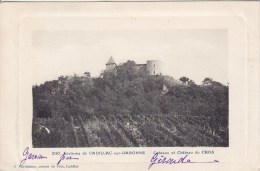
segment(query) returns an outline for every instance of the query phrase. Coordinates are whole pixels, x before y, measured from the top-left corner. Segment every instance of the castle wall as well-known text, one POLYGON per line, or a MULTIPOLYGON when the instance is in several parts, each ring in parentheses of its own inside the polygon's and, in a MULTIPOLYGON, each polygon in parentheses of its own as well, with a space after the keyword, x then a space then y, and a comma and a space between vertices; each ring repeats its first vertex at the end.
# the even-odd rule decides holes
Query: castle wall
MULTIPOLYGON (((138 72, 144 72, 150 75, 161 75, 162 73, 162 62, 159 60, 148 60, 146 64, 136 64, 136 66, 135 66, 138 72)), ((114 62, 114 61, 111 61, 114 63, 109 63, 109 61, 106 65, 106 71, 113 71, 115 69, 116 65, 114 62)), ((112 59, 113 60, 112 57, 110 60, 112 59)))
POLYGON ((149 75, 161 75, 162 73, 162 62, 158 60, 148 60, 146 66, 146 70, 149 75))
POLYGON ((113 70, 116 66, 116 64, 106 64, 106 70, 109 71, 113 70))
POLYGON ((162 73, 162 62, 159 60, 149 60, 147 61, 146 70, 149 75, 161 75, 162 73))
POLYGON ((146 64, 136 64, 135 69, 136 67, 136 69, 139 74, 143 74, 147 72, 146 69, 146 64))

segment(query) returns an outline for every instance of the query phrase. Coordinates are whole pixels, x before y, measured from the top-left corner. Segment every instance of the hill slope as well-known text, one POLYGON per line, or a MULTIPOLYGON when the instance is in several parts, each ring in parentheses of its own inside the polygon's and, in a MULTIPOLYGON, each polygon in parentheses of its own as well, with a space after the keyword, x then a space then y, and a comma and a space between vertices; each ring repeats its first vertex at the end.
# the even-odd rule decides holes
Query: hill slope
POLYGON ((135 69, 133 60, 118 66, 116 72, 105 72, 98 78, 91 78, 89 74, 83 77, 61 77, 57 80, 46 82, 42 85, 33 87, 33 147, 73 147, 108 146, 112 147, 147 146, 228 146, 228 87, 221 84, 210 79, 205 79, 203 85, 197 85, 191 80, 182 79, 182 83, 168 76, 150 76, 135 69))

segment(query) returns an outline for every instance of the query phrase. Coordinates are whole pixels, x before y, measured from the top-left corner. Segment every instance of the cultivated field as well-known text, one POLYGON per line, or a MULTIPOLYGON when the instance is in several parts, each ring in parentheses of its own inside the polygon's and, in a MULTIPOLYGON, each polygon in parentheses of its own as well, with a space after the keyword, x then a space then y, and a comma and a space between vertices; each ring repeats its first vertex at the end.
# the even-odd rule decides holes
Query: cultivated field
POLYGON ((204 117, 188 116, 160 115, 136 115, 136 116, 116 114, 116 115, 108 117, 102 116, 99 118, 93 117, 84 122, 79 118, 72 118, 71 122, 61 120, 63 123, 62 127, 58 128, 56 126, 62 124, 55 124, 55 120, 38 118, 35 121, 35 127, 34 134, 37 134, 43 138, 42 140, 34 141, 35 147, 46 147, 50 146, 61 147, 158 147, 199 146, 228 146, 228 134, 227 130, 212 130, 209 126, 209 118, 204 117), (50 130, 49 134, 43 131, 37 132, 37 126, 43 124, 50 130))

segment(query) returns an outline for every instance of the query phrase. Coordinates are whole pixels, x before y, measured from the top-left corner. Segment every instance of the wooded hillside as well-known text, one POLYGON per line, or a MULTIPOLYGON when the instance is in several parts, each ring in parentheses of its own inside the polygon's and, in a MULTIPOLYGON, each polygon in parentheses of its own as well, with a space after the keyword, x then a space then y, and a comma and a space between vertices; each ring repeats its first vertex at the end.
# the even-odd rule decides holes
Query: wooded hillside
POLYGON ((62 76, 55 80, 46 82, 41 85, 33 85, 33 147, 73 147, 108 146, 112 147, 149 146, 228 146, 228 87, 207 77, 200 85, 196 85, 193 81, 186 77, 183 77, 177 80, 169 76, 160 75, 154 76, 149 75, 136 69, 134 61, 130 61, 118 66, 115 72, 104 72, 97 78, 92 78, 90 73, 86 71, 85 76, 78 76, 68 77, 62 76))

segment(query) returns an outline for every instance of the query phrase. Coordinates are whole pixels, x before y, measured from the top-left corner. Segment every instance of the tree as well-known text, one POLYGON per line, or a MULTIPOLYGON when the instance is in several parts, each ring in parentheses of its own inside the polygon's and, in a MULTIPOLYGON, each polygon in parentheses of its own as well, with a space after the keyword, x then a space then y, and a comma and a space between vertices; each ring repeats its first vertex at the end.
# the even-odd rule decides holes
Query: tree
POLYGON ((62 76, 60 76, 59 78, 58 76, 58 81, 60 84, 64 84, 65 80, 66 82, 66 77, 62 76))
POLYGON ((186 84, 189 80, 189 78, 185 77, 181 77, 179 80, 183 83, 181 84, 186 84))
POLYGON ((188 82, 188 85, 191 86, 196 85, 194 81, 190 79, 188 82))
POLYGON ((213 79, 208 77, 206 78, 202 81, 203 85, 209 86, 207 85, 212 85, 213 80, 211 80, 213 79))
POLYGON ((129 83, 126 90, 126 94, 128 97, 132 96, 143 95, 144 90, 142 82, 142 81, 143 80, 138 78, 134 80, 129 83))
POLYGON ((91 77, 91 76, 90 72, 84 72, 84 75, 87 77, 91 77))
POLYGON ((120 80, 125 81, 123 80, 131 81, 135 78, 137 77, 137 72, 136 65, 134 61, 127 61, 127 62, 122 64, 117 67, 117 76, 120 80))

